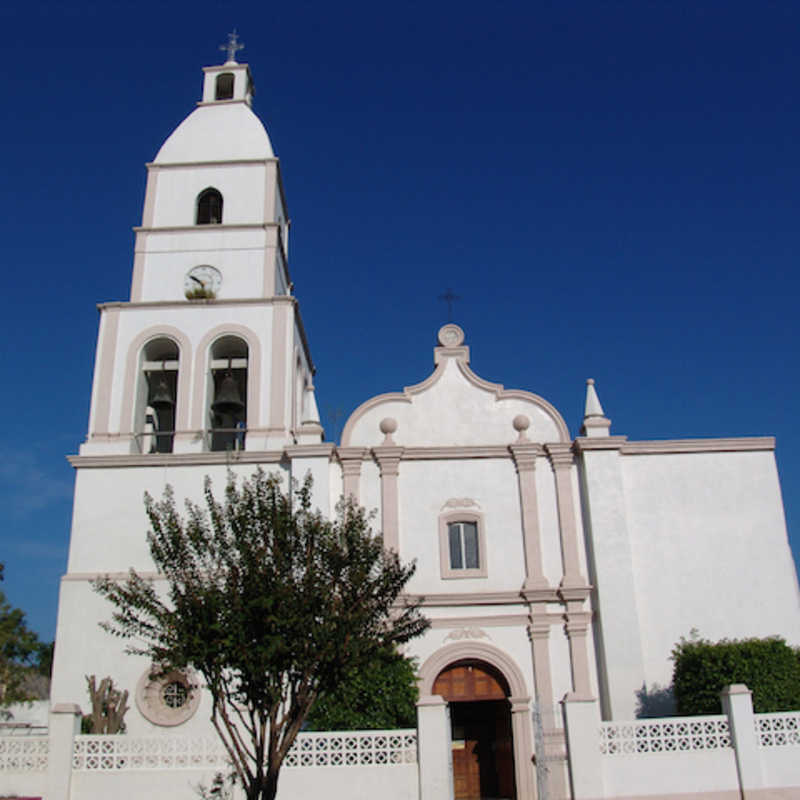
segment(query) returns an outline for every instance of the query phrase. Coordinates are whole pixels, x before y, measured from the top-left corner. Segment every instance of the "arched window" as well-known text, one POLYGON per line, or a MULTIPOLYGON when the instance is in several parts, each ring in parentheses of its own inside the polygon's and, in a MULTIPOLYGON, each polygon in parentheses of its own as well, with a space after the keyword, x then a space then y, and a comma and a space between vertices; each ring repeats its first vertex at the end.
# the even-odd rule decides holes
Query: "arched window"
POLYGON ((136 417, 141 421, 137 427, 137 436, 140 440, 140 450, 145 453, 172 453, 175 428, 179 359, 179 350, 177 344, 171 339, 163 337, 152 340, 146 344, 142 351, 138 404, 140 410, 136 417))
POLYGON ((248 347, 245 341, 237 336, 227 335, 216 340, 211 347, 209 390, 209 415, 210 449, 214 451, 239 450, 245 449, 245 442, 247 421, 248 357, 248 347))
POLYGON ((234 95, 234 73, 222 73, 216 77, 215 92, 215 100, 225 100, 232 99, 234 95))
POLYGON ((205 224, 219 224, 222 222, 223 200, 221 193, 216 189, 209 187, 201 192, 198 196, 197 201, 196 224, 200 225, 205 224))

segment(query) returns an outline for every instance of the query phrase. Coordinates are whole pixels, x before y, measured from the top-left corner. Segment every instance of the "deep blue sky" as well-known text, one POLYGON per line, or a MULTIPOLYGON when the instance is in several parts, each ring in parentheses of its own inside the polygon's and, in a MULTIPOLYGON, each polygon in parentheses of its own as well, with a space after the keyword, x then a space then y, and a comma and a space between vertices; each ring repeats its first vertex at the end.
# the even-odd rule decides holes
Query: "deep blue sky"
POLYGON ((54 633, 59 578, 66 566, 73 475, 65 459, 85 436, 99 301, 128 299, 134 226, 141 218, 146 163, 200 97, 201 67, 223 60, 217 47, 235 25, 247 47, 238 58, 251 64, 257 89, 255 109, 265 122, 282 166, 293 225, 290 265, 318 372, 317 396, 330 438, 337 438, 345 415, 370 396, 417 382, 430 373, 435 333, 447 316, 438 296, 450 285, 461 298, 454 318, 465 328, 475 370, 487 379, 540 393, 560 409, 575 436, 580 426, 585 378, 594 377, 614 432, 635 439, 774 434, 793 551, 800 554, 800 453, 798 341, 800 125, 796 102, 800 73, 800 4, 792 2, 376 2, 259 3, 257 10, 226 2, 35 2, 0 8, 4 57, 2 194, 0 200, 5 300, 2 314, 5 436, 0 449, 0 495, 5 509, 0 560, 6 563, 5 591, 45 639, 54 633))

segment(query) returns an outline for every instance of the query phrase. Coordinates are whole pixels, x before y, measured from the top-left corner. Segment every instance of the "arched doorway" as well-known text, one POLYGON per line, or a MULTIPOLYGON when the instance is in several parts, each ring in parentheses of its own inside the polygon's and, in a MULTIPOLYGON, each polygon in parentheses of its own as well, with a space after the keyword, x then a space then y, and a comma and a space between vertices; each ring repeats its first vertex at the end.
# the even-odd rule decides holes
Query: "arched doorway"
POLYGON ((491 799, 513 800, 516 796, 515 788, 510 693, 507 681, 495 667, 474 658, 453 663, 440 672, 434 681, 432 694, 439 695, 449 702, 452 731, 452 751, 455 800, 485 800, 491 799))

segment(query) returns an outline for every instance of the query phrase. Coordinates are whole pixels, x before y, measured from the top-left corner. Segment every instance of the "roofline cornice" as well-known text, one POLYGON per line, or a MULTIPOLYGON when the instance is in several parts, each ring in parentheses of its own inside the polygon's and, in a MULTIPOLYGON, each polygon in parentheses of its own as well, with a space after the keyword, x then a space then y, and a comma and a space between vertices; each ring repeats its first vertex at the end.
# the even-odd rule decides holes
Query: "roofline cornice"
POLYGON ((98 303, 96 307, 101 312, 108 309, 122 308, 129 309, 162 308, 179 308, 184 309, 189 307, 210 305, 219 306, 258 305, 271 305, 290 304, 298 307, 298 300, 292 295, 277 295, 272 297, 253 298, 208 299, 153 301, 110 301, 98 303))
MULTIPOLYGON (((274 156, 261 159, 247 159, 208 161, 176 162, 146 162, 145 166, 150 169, 191 168, 198 167, 217 167, 251 165, 263 165, 271 163, 279 163, 279 159, 274 156)), ((234 102, 244 102, 242 101, 231 101, 234 102)))

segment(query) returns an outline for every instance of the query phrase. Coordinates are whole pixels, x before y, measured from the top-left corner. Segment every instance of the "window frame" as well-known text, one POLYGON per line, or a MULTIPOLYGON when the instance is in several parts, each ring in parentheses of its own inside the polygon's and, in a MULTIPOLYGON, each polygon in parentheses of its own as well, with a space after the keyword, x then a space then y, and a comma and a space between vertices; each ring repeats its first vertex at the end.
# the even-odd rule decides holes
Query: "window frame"
POLYGON ((457 579, 484 578, 488 577, 488 555, 486 543, 484 517, 482 513, 473 511, 454 510, 440 515, 438 523, 439 533, 440 577, 445 580, 457 579), (477 530, 479 568, 453 568, 450 563, 449 527, 452 523, 475 523, 477 530))

